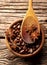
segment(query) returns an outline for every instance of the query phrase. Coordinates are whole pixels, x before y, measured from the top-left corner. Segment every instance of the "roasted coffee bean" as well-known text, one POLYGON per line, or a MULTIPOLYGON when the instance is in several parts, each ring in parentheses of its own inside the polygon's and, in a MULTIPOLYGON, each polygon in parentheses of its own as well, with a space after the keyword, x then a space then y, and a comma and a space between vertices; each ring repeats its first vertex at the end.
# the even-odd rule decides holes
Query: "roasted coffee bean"
POLYGON ((18 49, 19 52, 21 49, 21 47, 17 45, 16 46, 17 49, 16 50, 18 49))
POLYGON ((21 38, 21 35, 19 33, 18 37, 21 38))
POLYGON ((33 52, 33 49, 31 47, 28 52, 31 53, 33 52))
POLYGON ((16 29, 15 34, 19 33, 19 30, 17 30, 16 29))
POLYGON ((24 41, 23 43, 22 41, 21 45, 25 45, 24 41))
POLYGON ((21 49, 23 49, 23 47, 24 46, 20 45, 21 49))
POLYGON ((36 48, 39 48, 39 45, 36 45, 36 48))
POLYGON ((13 25, 13 29, 17 28, 16 27, 16 25, 13 25))
POLYGON ((33 48, 33 53, 36 49, 37 48, 33 48))
POLYGON ((16 49, 16 45, 12 45, 11 48, 16 49))
POLYGON ((20 25, 18 25, 17 28, 20 29, 20 25))
POLYGON ((15 39, 15 35, 14 34, 10 34, 12 35, 10 36, 13 41, 15 39))
POLYGON ((28 48, 27 48, 24 50, 26 55, 28 52, 28 48))
POLYGON ((13 29, 16 29, 19 24, 18 22, 17 24, 13 25, 13 29))
POLYGON ((18 52, 19 54, 19 47, 16 47, 15 52, 18 52))
POLYGON ((36 49, 36 46, 34 44, 32 47, 33 51, 37 50, 36 49))
POLYGON ((14 41, 15 41, 16 43, 17 39, 16 37, 14 41))
POLYGON ((15 30, 13 28, 12 33, 13 34, 15 34, 15 30))
POLYGON ((24 52, 24 50, 22 50, 18 53, 23 54, 24 52))
POLYGON ((21 44, 23 41, 21 37, 19 41, 20 41, 21 44))
POLYGON ((20 46, 20 42, 18 43, 15 44, 19 46, 20 46))
POLYGON ((21 38, 17 37, 15 38, 18 40, 21 38))
POLYGON ((21 41, 22 41, 21 37, 20 40, 21 41))
POLYGON ((10 38, 11 43, 13 43, 13 40, 10 38))
POLYGON ((15 37, 14 43, 17 43, 15 44, 19 43, 19 39, 18 41, 15 37))
POLYGON ((26 48, 26 46, 23 46, 24 51, 26 48))
POLYGON ((17 40, 16 43, 19 43, 19 40, 17 40))
POLYGON ((21 47, 18 47, 20 52, 21 48, 21 47))

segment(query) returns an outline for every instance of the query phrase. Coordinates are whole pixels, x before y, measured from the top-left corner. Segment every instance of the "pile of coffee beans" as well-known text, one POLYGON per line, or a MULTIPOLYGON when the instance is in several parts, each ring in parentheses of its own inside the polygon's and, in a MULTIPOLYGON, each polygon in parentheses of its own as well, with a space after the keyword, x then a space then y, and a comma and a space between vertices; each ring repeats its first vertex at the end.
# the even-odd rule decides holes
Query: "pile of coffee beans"
POLYGON ((42 37, 41 35, 43 34, 40 32, 40 36, 38 36, 38 40, 37 38, 33 44, 29 44, 25 43, 21 36, 21 32, 20 34, 21 31, 20 30, 22 21, 17 21, 19 22, 15 22, 6 32, 6 36, 9 42, 9 44, 11 48, 11 49, 20 54, 31 54, 39 48, 42 37))

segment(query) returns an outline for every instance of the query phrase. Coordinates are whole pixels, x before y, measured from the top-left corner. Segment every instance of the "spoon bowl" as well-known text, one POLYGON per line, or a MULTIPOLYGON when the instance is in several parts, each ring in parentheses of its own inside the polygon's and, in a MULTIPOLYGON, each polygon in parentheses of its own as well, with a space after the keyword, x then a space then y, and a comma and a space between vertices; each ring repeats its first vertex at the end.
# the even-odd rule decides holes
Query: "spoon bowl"
MULTIPOLYGON (((23 39, 26 43, 32 43, 36 40, 33 38, 33 41, 30 36, 30 32, 32 31, 32 25, 33 26, 37 27, 37 31, 36 32, 38 36, 38 33, 40 33, 40 26, 37 18, 33 10, 32 5, 32 0, 29 0, 29 7, 27 11, 26 15, 23 20, 22 22, 21 29, 21 35, 23 39)), ((38 37, 34 34, 33 36, 35 36, 35 38, 38 37)), ((32 33, 33 33, 34 32, 32 32, 32 33)))

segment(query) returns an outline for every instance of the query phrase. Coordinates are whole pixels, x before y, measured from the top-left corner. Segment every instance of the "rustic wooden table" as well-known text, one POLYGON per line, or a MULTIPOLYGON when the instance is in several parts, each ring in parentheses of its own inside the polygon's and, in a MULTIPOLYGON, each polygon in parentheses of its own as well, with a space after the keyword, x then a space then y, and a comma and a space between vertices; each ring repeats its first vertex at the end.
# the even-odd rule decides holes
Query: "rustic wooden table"
POLYGON ((0 0, 0 65, 47 65, 47 0, 33 0, 33 7, 34 11, 36 14, 40 23, 41 25, 42 23, 45 33, 45 42, 41 53, 36 56, 36 57, 32 59, 32 58, 27 59, 23 59, 16 56, 11 53, 7 48, 5 44, 5 31, 8 27, 9 28, 10 25, 18 19, 22 18, 20 19, 22 19, 26 12, 28 5, 28 0, 0 0))

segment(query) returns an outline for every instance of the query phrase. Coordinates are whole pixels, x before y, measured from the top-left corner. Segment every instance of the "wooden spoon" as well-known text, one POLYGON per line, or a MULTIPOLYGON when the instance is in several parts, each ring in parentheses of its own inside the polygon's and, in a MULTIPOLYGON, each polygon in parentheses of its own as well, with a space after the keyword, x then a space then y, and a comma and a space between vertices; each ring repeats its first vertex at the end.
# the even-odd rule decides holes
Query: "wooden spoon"
MULTIPOLYGON (((21 35, 23 39, 26 43, 33 43, 35 41, 33 40, 32 40, 29 34, 30 31, 31 33, 32 30, 34 28, 31 28, 35 25, 36 28, 37 26, 37 33, 36 31, 37 34, 40 33, 40 26, 37 18, 33 10, 32 5, 32 0, 29 0, 29 5, 26 15, 23 20, 22 22, 21 29, 21 35)), ((32 32, 33 34, 34 35, 31 35, 36 38, 38 36, 35 37, 35 33, 36 32, 32 32)))

